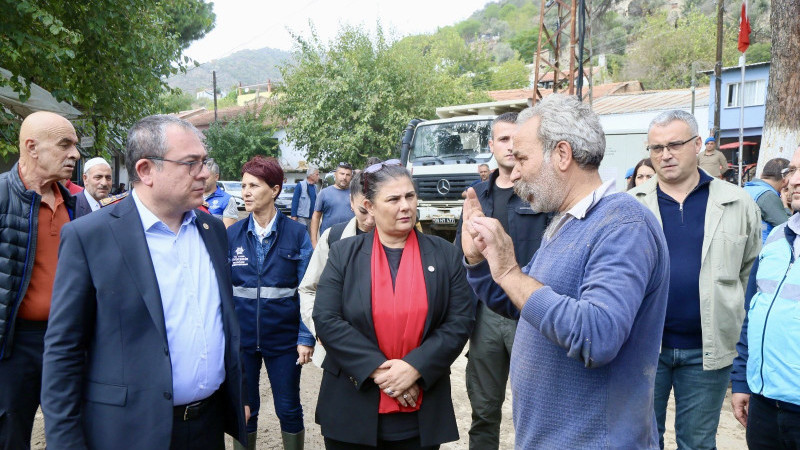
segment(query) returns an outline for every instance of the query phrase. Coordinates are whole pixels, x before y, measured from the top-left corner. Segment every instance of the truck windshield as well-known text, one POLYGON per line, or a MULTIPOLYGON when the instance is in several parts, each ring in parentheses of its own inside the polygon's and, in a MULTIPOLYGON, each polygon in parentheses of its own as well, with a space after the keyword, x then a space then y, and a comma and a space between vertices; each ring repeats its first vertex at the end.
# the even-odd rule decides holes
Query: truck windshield
POLYGON ((471 159, 480 154, 488 154, 490 150, 488 144, 490 136, 491 120, 475 120, 425 125, 421 124, 417 127, 412 144, 410 155, 411 159, 430 159, 441 164, 448 159, 461 158, 467 158, 471 159))

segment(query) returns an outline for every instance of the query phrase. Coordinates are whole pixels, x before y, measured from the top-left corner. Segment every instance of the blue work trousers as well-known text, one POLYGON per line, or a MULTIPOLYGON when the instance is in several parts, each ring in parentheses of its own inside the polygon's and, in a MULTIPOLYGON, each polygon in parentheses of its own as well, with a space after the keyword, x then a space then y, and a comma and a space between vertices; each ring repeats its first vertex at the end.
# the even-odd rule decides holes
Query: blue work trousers
POLYGON ((248 433, 256 432, 260 406, 259 379, 263 360, 271 386, 274 407, 280 423, 280 427, 283 432, 294 434, 304 430, 302 407, 300 401, 300 386, 301 366, 296 364, 298 357, 297 351, 275 356, 269 356, 263 355, 259 352, 243 352, 242 360, 245 370, 247 385, 247 391, 251 414, 246 427, 248 433))

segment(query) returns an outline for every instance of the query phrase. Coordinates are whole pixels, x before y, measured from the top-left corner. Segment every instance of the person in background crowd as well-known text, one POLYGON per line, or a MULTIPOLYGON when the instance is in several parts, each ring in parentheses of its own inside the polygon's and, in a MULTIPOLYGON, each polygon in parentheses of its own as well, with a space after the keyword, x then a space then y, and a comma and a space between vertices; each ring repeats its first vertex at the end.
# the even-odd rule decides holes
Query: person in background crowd
POLYGON ((226 228, 229 227, 238 220, 238 209, 234 198, 217 185, 219 178, 219 165, 212 161, 209 166, 210 176, 206 180, 204 188, 204 200, 207 205, 208 212, 218 219, 222 220, 226 228))
POLYGON ((72 196, 74 196, 78 194, 84 190, 84 188, 72 182, 70 178, 66 178, 60 181, 63 186, 69 191, 72 196))
POLYGON ((768 161, 764 166, 761 173, 761 179, 754 179, 745 183, 744 188, 753 199, 759 207, 762 221, 762 243, 766 241, 767 237, 773 228, 786 222, 789 218, 779 194, 787 184, 784 173, 790 162, 784 158, 775 158, 768 161))
MULTIPOLYGON (((487 308, 483 302, 478 302, 476 309, 476 324, 469 342, 468 361, 466 369, 466 384, 472 410, 472 421, 469 433, 471 449, 486 450, 499 448, 499 434, 513 342, 517 324, 516 319, 503 317, 487 308)), ((499 167, 487 181, 476 185, 474 189, 484 214, 498 219, 506 232, 511 236, 518 264, 523 267, 538 249, 549 220, 547 213, 537 213, 514 192, 514 183, 511 179, 515 161, 513 154, 513 134, 516 129, 517 113, 510 112, 497 116, 492 123, 492 135, 489 146, 499 167)), ((458 227, 455 245, 461 250, 461 227, 458 227)))
POLYGON ((791 216, 794 212, 791 207, 791 195, 789 191, 788 186, 785 186, 781 191, 781 200, 785 210, 788 216, 791 216))
POLYGON ((716 149, 716 142, 714 137, 710 137, 705 140, 705 150, 702 152, 698 146, 693 146, 696 152, 696 158, 698 166, 705 171, 711 176, 717 178, 721 178, 724 173, 728 170, 728 165, 727 160, 723 153, 716 149))
POLYGON ((72 124, 62 116, 47 112, 37 112, 28 116, 21 124, 19 138, 19 160, 10 170, 0 175, 0 233, 3 237, 0 247, 0 358, 0 449, 29 449, 34 418, 40 402, 44 334, 48 323, 61 227, 69 222, 74 210, 75 199, 58 181, 70 176, 80 156, 76 147, 78 139, 72 124))
MULTIPOLYGON (((375 225, 374 218, 368 213, 364 204, 365 197, 363 193, 362 176, 361 171, 357 171, 353 177, 350 184, 351 207, 355 216, 349 221, 334 225, 322 234, 313 253, 307 270, 299 286, 301 317, 302 321, 307 325, 312 334, 316 334, 312 316, 318 282, 329 256, 330 245, 339 240, 367 233, 373 230, 375 225)), ((314 352, 315 358, 314 363, 320 367, 325 355, 324 347, 316 344, 314 352)))
MULTIPOLYGON (((797 305, 800 300, 800 269, 793 263, 800 241, 796 238, 800 230, 800 215, 794 214, 786 223, 776 226, 776 230, 771 233, 753 267, 749 291, 757 284, 757 291, 753 297, 746 299, 745 307, 747 314, 743 324, 731 375, 732 391, 731 404, 735 418, 747 429, 746 438, 749 449, 800 449, 800 386, 797 381, 800 377, 800 349, 796 344, 798 333, 797 305)), ((790 193, 800 195, 800 148, 797 148, 785 173, 790 193)), ((800 208, 800 197, 791 201, 795 210, 800 208)))
MULTIPOLYGON (((468 187, 472 187, 483 181, 487 181, 492 173, 492 172, 487 164, 480 164, 478 167, 478 171, 480 179, 472 182, 468 187)), ((461 195, 462 198, 466 198, 466 188, 461 195)), ((490 144, 491 147, 491 141, 490 144)))
POLYGON ((91 212, 98 210, 101 206, 100 201, 108 197, 110 193, 112 174, 111 168, 107 161, 99 156, 86 161, 83 167, 83 180, 85 189, 74 196, 76 201, 75 218, 81 217, 91 212))
POLYGON ((125 183, 119 183, 116 188, 115 188, 111 191, 111 195, 116 196, 124 193, 127 192, 126 188, 125 183))
POLYGON ((480 165, 479 166, 479 170, 480 181, 486 181, 490 178, 491 172, 489 166, 486 164, 482 164, 480 165))
POLYGON ((658 176, 629 192, 661 221, 668 245, 670 262, 669 295, 655 385, 655 410, 658 426, 660 447, 664 448, 664 435, 668 400, 674 388, 676 441, 679 448, 715 448, 717 429, 734 356, 736 340, 744 315, 744 296, 751 267, 761 247, 760 217, 755 202, 739 187, 711 176, 697 166, 695 152, 701 145, 695 117, 684 111, 674 110, 659 114, 651 122, 648 133, 648 148, 658 176))
POLYGON ((316 191, 316 185, 319 180, 319 168, 309 165, 306 179, 297 183, 294 189, 291 207, 291 218, 301 223, 308 229, 313 214, 317 196, 316 191))
POLYGON ((457 248, 438 237, 415 232, 417 195, 410 175, 397 159, 367 167, 363 172, 365 205, 376 226, 374 231, 341 241, 332 246, 326 266, 318 283, 313 318, 318 336, 327 351, 316 414, 327 449, 437 449, 441 443, 459 439, 450 390, 449 368, 465 345, 474 323, 474 309, 457 248))
POLYGON ((251 415, 247 425, 249 448, 255 448, 257 425, 260 407, 259 379, 263 360, 270 382, 274 405, 280 424, 284 450, 298 450, 304 447, 303 411, 300 401, 300 378, 302 365, 311 361, 315 340, 301 320, 297 288, 305 273, 313 249, 304 226, 279 213, 274 203, 282 188, 283 172, 277 159, 255 156, 242 167, 242 196, 249 216, 228 228, 229 254, 236 310, 242 331, 242 359, 247 381, 247 395, 250 405, 251 415))
POLYGON ((522 270, 517 262, 512 238, 505 233, 499 220, 484 216, 476 194, 471 188, 463 210, 462 241, 469 282, 480 299, 495 311, 509 317, 519 317, 510 366, 517 448, 574 449, 622 448, 629 449, 653 449, 658 447, 653 400, 653 388, 667 296, 668 258, 665 239, 655 217, 625 193, 614 193, 614 180, 603 183, 598 171, 605 151, 605 137, 597 115, 576 97, 553 93, 519 114, 517 132, 513 135, 516 164, 512 172, 516 195, 530 203, 533 211, 556 212, 533 259, 522 270))
POLYGON ((635 187, 640 185, 652 178, 655 174, 651 160, 648 158, 644 158, 636 164, 627 185, 627 190, 631 190, 635 187))
POLYGON ((225 433, 244 440, 245 412, 239 345, 239 330, 234 311, 224 226, 211 216, 195 209, 202 204, 203 186, 209 173, 202 133, 189 123, 168 114, 142 118, 128 131, 125 158, 128 174, 134 189, 126 198, 63 227, 50 319, 45 337, 42 396, 47 447, 54 449, 153 449, 216 450, 223 447, 225 433))
POLYGON ((349 184, 353 174, 352 166, 348 163, 344 162, 340 162, 337 167, 335 173, 335 184, 327 187, 322 190, 317 197, 309 229, 312 245, 316 248, 318 236, 331 226, 335 224, 349 221, 353 216, 353 211, 350 210, 349 199, 349 184))

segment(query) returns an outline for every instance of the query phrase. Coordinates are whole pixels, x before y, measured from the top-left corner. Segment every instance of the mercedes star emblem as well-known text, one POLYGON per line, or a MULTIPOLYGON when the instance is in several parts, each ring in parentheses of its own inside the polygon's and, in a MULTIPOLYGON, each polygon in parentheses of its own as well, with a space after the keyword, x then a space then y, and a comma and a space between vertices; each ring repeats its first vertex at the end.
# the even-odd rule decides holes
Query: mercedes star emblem
POLYGON ((451 187, 449 181, 445 179, 440 179, 437 184, 437 191, 442 195, 447 195, 450 191, 451 187))

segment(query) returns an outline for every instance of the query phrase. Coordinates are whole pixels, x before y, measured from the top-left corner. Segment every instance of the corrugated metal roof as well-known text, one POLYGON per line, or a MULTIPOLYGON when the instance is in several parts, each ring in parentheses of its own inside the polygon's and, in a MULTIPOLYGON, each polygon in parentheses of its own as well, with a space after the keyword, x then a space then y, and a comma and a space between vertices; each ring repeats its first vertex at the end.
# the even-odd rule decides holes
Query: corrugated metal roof
MULTIPOLYGON (((673 89, 671 90, 649 91, 610 95, 595 99, 591 108, 599 115, 617 114, 648 111, 691 108, 692 94, 691 89, 673 89)), ((709 88, 696 88, 695 107, 707 107, 709 103, 709 88)))

